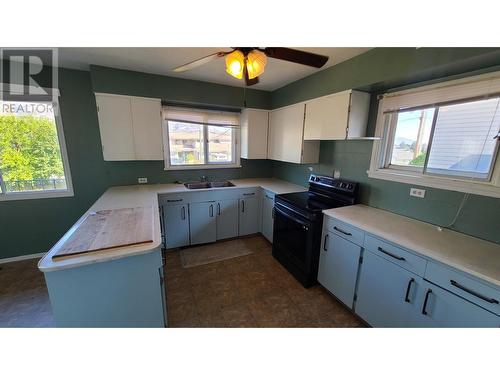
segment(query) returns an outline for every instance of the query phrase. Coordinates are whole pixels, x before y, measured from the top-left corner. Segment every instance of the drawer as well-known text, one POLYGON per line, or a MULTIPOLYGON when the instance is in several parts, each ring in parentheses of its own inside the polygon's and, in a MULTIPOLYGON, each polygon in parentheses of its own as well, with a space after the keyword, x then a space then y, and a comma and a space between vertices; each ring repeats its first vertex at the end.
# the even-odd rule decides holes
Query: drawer
POLYGON ((325 216, 324 228, 329 231, 358 245, 362 247, 364 242, 364 237, 365 235, 363 231, 351 225, 345 223, 339 220, 325 216))
POLYGON ((364 248, 416 274, 420 276, 424 276, 427 263, 427 260, 397 246, 368 234, 365 237, 364 248))
POLYGON ((162 205, 177 205, 186 203, 187 201, 186 193, 168 193, 170 194, 160 195, 159 198, 159 204, 162 205))
POLYGON ((466 299, 500 316, 500 288, 498 289, 475 279, 471 276, 469 276, 444 265, 430 261, 425 272, 425 279, 466 299))
POLYGON ((246 188, 244 189, 240 189, 239 193, 239 197, 243 199, 246 198, 258 197, 259 195, 259 189, 257 188, 249 188, 251 189, 246 188))

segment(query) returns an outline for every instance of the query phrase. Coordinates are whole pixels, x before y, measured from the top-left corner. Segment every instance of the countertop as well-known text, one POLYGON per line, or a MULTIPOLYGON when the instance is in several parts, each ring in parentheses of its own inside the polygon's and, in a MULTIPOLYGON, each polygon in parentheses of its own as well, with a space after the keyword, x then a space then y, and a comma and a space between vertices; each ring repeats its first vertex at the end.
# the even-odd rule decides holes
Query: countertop
POLYGON ((379 209, 359 204, 351 206, 325 210, 324 214, 350 224, 376 236, 380 237, 423 256, 440 262, 477 277, 496 286, 500 286, 500 245, 447 229, 439 230, 437 226, 379 209))
POLYGON ((259 187, 277 194, 302 191, 307 191, 305 187, 272 178, 254 178, 246 179, 229 180, 236 186, 196 190, 187 188, 182 184, 162 184, 119 186, 110 188, 101 196, 45 255, 39 262, 38 267, 43 272, 47 272, 83 266, 95 263, 114 260, 130 256, 142 254, 154 251, 161 245, 161 233, 158 208, 158 195, 172 193, 186 193, 213 190, 235 189, 253 187, 259 187), (153 230, 153 243, 135 245, 65 257, 53 260, 52 256, 68 239, 71 235, 81 224, 90 213, 105 209, 112 209, 138 207, 145 207, 152 206, 154 211, 153 230))

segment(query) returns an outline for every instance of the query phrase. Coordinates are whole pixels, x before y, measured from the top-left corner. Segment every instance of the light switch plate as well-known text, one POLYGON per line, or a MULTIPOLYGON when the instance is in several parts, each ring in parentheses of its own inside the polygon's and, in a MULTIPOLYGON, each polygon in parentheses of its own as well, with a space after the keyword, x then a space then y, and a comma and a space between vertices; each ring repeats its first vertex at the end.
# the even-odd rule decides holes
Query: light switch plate
POLYGON ((425 196, 425 190, 422 189, 412 188, 410 190, 410 196, 412 196, 420 198, 424 198, 425 196))
POLYGON ((144 184, 148 182, 148 179, 144 177, 140 178, 138 178, 138 183, 140 184, 144 184))

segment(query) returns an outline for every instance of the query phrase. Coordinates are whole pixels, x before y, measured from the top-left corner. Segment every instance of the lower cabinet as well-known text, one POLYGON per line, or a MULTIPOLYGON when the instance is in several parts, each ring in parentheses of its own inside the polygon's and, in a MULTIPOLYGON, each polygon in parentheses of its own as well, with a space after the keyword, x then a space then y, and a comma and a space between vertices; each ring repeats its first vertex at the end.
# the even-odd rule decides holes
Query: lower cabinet
POLYGON ((273 241, 274 213, 274 196, 266 192, 262 196, 262 226, 261 231, 263 235, 268 241, 272 243, 273 241))
POLYGON ((166 246, 167 249, 190 245, 189 233, 189 226, 188 205, 186 204, 163 206, 163 221, 166 246))
POLYGON ((216 239, 219 240, 238 236, 238 221, 239 217, 238 208, 238 199, 232 200, 224 200, 216 202, 216 210, 217 214, 216 221, 216 239))
POLYGON ((318 282, 327 289, 346 305, 352 308, 356 284, 361 248, 360 246, 345 239, 331 232, 324 230, 322 238, 322 247, 320 251, 320 257, 318 273, 318 282))
POLYGON ((239 235, 242 236, 251 234, 258 233, 260 229, 260 210, 259 199, 255 196, 250 197, 246 197, 239 200, 239 235))
POLYGON ((414 326, 414 322, 418 321, 420 313, 420 302, 424 287, 422 278, 369 251, 365 250, 360 270, 355 308, 355 312, 363 319, 373 327, 409 327, 414 326))
POLYGON ((444 289, 424 280, 423 285, 424 292, 420 300, 419 320, 413 325, 423 327, 500 327, 500 317, 444 289))
POLYGON ((216 201, 211 201, 211 202, 189 203, 189 215, 190 237, 190 244, 192 245, 213 242, 215 242, 217 237, 216 201))

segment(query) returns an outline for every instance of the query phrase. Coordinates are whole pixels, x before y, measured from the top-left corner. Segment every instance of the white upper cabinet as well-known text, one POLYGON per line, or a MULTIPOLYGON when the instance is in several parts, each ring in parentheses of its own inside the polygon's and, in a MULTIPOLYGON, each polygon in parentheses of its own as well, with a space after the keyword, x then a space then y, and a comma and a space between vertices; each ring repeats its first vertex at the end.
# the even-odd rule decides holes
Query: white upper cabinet
POLYGON ((269 113, 267 110, 263 110, 246 108, 242 110, 240 119, 241 139, 241 157, 247 159, 267 159, 268 135, 268 129, 269 113))
POLYGON ((306 110, 304 132, 304 140, 341 140, 359 138, 365 136, 370 102, 370 94, 352 90, 345 91, 322 97, 306 102, 306 110))
POLYGON ((293 105, 270 111, 269 116, 268 158, 274 160, 296 163, 317 163, 319 160, 319 141, 310 141, 304 142, 304 125, 305 105, 302 103, 293 105))
POLYGON ((161 124, 161 99, 144 98, 107 94, 96 94, 99 123, 104 160, 111 161, 136 160, 163 160, 163 150, 161 124))

